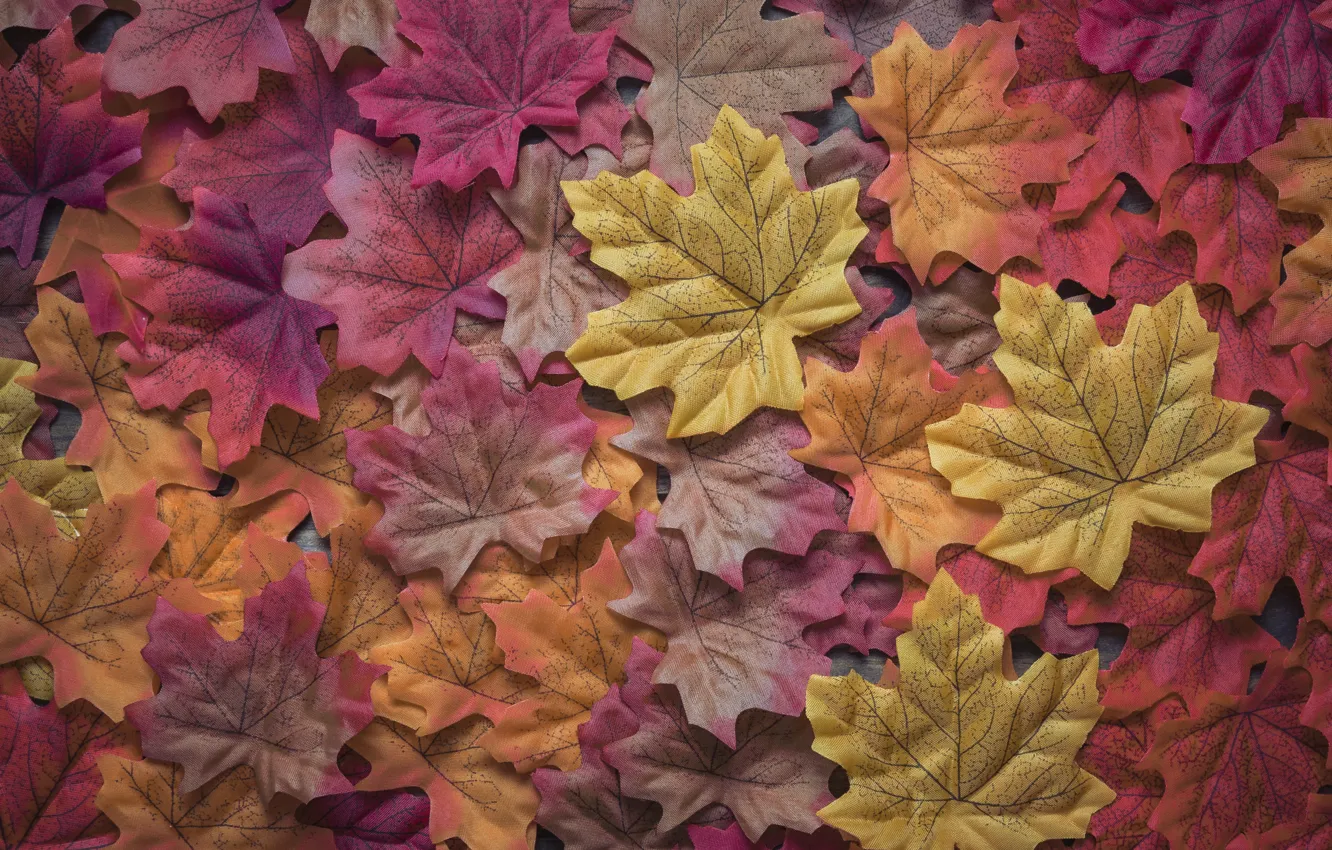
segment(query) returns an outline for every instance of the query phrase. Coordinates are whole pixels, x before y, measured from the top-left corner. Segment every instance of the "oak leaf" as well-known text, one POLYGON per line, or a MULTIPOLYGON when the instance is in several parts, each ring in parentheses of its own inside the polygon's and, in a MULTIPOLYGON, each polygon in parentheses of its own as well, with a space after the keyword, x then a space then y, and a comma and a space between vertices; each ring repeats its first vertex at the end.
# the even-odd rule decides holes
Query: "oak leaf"
POLYGON ((0 135, 0 245, 15 248, 20 265, 26 267, 33 259, 43 212, 51 199, 75 206, 101 208, 106 204, 103 186, 112 175, 140 158, 139 142, 147 116, 114 117, 103 110, 98 95, 102 56, 84 53, 75 45, 72 27, 66 22, 28 49, 11 69, 0 68, 0 115, 4 115, 4 130, 0 135))
POLYGON ((799 174, 809 154, 784 120, 782 114, 822 109, 832 105, 832 90, 845 84, 862 61, 848 47, 824 34, 821 18, 815 15, 801 15, 776 22, 760 18, 761 0, 636 0, 630 17, 619 24, 617 35, 652 63, 652 80, 634 103, 653 131, 651 170, 678 192, 687 193, 706 181, 696 165, 691 179, 689 168, 691 148, 702 143, 720 105, 729 104, 752 128, 779 137, 792 171, 799 174))
POLYGON ((1032 848, 1045 838, 1081 838, 1093 813, 1115 800, 1113 792, 1073 760, 1100 714, 1095 683, 1096 652, 1061 660, 1045 654, 1016 681, 1008 677, 1003 631, 985 622, 977 598, 964 595, 946 572, 940 570, 913 616, 913 629, 898 639, 900 678, 895 688, 878 688, 853 672, 845 677, 811 677, 807 707, 815 732, 814 749, 847 768, 851 790, 818 813, 825 821, 856 836, 867 849, 918 847, 927 850, 992 847, 1032 848), (993 731, 1006 728, 1002 741, 993 731))
POLYGON ((429 836, 437 845, 452 837, 459 837, 470 847, 523 850, 532 846, 528 837, 537 806, 537 796, 528 779, 515 773, 512 766, 495 761, 478 741, 493 725, 483 717, 469 717, 439 732, 421 738, 401 724, 381 717, 376 719, 350 742, 350 747, 366 758, 372 766, 371 774, 356 786, 363 791, 386 790, 405 786, 422 788, 431 800, 429 836))
POLYGON ((421 399, 432 430, 418 439, 390 425, 370 433, 347 431, 348 457, 355 469, 355 487, 382 500, 387 513, 366 538, 369 549, 385 556, 401 575, 430 568, 439 568, 450 591, 485 544, 503 541, 531 560, 540 560, 543 544, 550 538, 582 532, 617 493, 589 488, 582 478, 582 462, 593 440, 595 426, 577 407, 578 381, 557 388, 539 384, 528 394, 502 387, 495 365, 480 364, 460 348, 445 362, 441 377, 427 387, 421 399))
POLYGON ((751 551, 761 548, 792 555, 804 555, 817 533, 826 530, 846 530, 834 509, 835 489, 809 475, 790 452, 803 450, 810 438, 794 413, 761 409, 724 435, 706 434, 675 440, 667 438, 670 403, 665 393, 659 390, 633 397, 628 403, 634 430, 613 440, 614 445, 664 466, 671 477, 671 490, 660 511, 659 527, 688 531, 692 561, 699 571, 716 575, 737 588, 743 586, 742 564, 751 551))
POLYGON ((290 75, 298 70, 276 12, 281 0, 143 0, 136 18, 117 31, 106 54, 105 83, 112 89, 143 98, 177 85, 185 88, 198 112, 209 122, 215 120, 225 104, 254 101, 258 87, 260 67, 290 75))
MULTIPOLYGON (((1292 352, 1296 370, 1298 388, 1283 409, 1283 416, 1291 422, 1315 431, 1332 440, 1332 353, 1327 349, 1315 349, 1305 345, 1298 345, 1292 352)), ((1328 482, 1332 485, 1332 455, 1329 455, 1328 482)))
POLYGON ((329 71, 312 36, 305 33, 298 21, 286 20, 281 24, 294 61, 293 73, 260 70, 258 89, 254 97, 222 109, 223 132, 207 138, 188 131, 176 156, 176 165, 161 181, 174 189, 183 201, 190 201, 195 189, 201 186, 246 206, 259 229, 278 234, 290 245, 304 245, 321 216, 332 211, 323 187, 332 175, 330 152, 338 129, 367 136, 373 129, 372 123, 359 117, 355 101, 345 91, 346 79, 329 71))
POLYGON ((324 658, 350 650, 366 660, 379 647, 407 637, 411 627, 409 616, 398 604, 398 594, 403 590, 403 582, 385 560, 370 553, 365 548, 363 537, 383 513, 377 506, 368 505, 349 514, 345 522, 332 529, 330 536, 331 554, 328 574, 315 571, 308 573, 316 599, 328 605, 316 644, 316 651, 324 658))
POLYGON ((913 279, 908 281, 918 330, 922 338, 930 348, 934 359, 950 374, 958 375, 981 366, 993 367, 992 355, 1002 342, 993 319, 1000 306, 993 294, 995 276, 971 267, 962 267, 939 284, 919 283, 913 279))
POLYGON ((857 113, 883 136, 893 154, 889 167, 871 186, 871 194, 888 202, 892 209, 892 237, 919 280, 925 280, 937 255, 949 252, 992 272, 1016 255, 1036 260, 1036 234, 1044 222, 1021 195, 1024 184, 1062 182, 1068 179, 1068 163, 1087 147, 1091 138, 1075 132, 1068 120, 1041 104, 1015 108, 1005 104, 1003 90, 1018 68, 1013 46, 1017 24, 984 23, 980 28, 965 26, 946 49, 932 50, 908 24, 900 24, 891 45, 875 55, 872 61, 876 86, 873 97, 848 99, 857 113))
POLYGON ((330 371, 318 349, 317 328, 334 323, 336 317, 317 306, 285 294, 281 285, 282 241, 259 231, 243 208, 203 188, 195 192, 194 220, 188 229, 167 231, 144 227, 139 251, 107 257, 132 299, 152 312, 142 351, 123 344, 118 352, 130 365, 128 382, 141 408, 177 408, 196 390, 207 390, 212 403, 209 429, 224 467, 243 457, 261 438, 266 414, 278 403, 308 417, 318 417, 317 389, 330 371))
POLYGON ((1320 733, 1300 725, 1299 714, 1311 687, 1305 671, 1283 669, 1280 651, 1271 656, 1257 688, 1245 696, 1214 695, 1190 716, 1164 723, 1141 766, 1159 771, 1165 778, 1165 794, 1148 823, 1170 839, 1171 846, 1191 850, 1224 846, 1239 834, 1254 835, 1278 825, 1298 821, 1305 815, 1309 795, 1328 781, 1326 740, 1320 733))
POLYGON ((726 433, 759 406, 799 409, 800 369, 793 340, 850 319, 861 311, 843 276, 845 263, 866 231, 855 211, 857 184, 852 179, 809 192, 796 190, 777 140, 749 127, 735 110, 723 106, 708 141, 694 147, 694 167, 700 190, 683 198, 651 173, 641 172, 628 179, 602 172, 594 180, 562 183, 578 229, 592 241, 592 262, 622 277, 633 291, 622 304, 590 314, 587 330, 567 352, 568 359, 589 382, 614 389, 622 399, 659 387, 668 387, 675 395, 668 437, 683 437, 709 432, 726 433))
POLYGON ((152 487, 90 507, 75 542, 60 534, 52 510, 23 491, 17 480, 11 479, 0 493, 0 623, 0 660, 9 661, 30 656, 44 656, 55 667, 55 701, 63 707, 81 696, 118 722, 127 704, 152 693, 152 672, 138 655, 148 638, 145 631, 159 582, 149 574, 148 565, 167 539, 168 529, 155 519, 152 487))
POLYGON ((288 256, 284 264, 284 287, 293 295, 318 303, 337 315, 341 338, 339 360, 341 364, 367 366, 386 376, 402 366, 409 353, 436 375, 442 368, 458 309, 493 319, 504 318, 504 301, 486 286, 493 275, 515 259, 521 243, 518 234, 481 187, 475 185, 456 194, 434 184, 413 189, 409 178, 415 154, 406 142, 387 150, 370 140, 340 131, 333 142, 328 197, 350 231, 342 240, 317 240, 288 256))
POLYGON ((266 806, 279 791, 305 802, 319 795, 351 791, 351 786, 336 767, 336 755, 342 745, 371 721, 370 684, 384 669, 364 662, 349 652, 336 659, 319 659, 315 647, 325 607, 312 599, 304 565, 296 565, 284 579, 267 584, 258 596, 245 600, 244 631, 234 640, 223 640, 204 617, 180 611, 166 601, 159 602, 149 625, 150 640, 142 653, 163 683, 159 693, 126 709, 142 737, 145 756, 183 765, 182 790, 189 794, 233 767, 247 765, 254 770, 258 793, 266 806))
POLYGON ((934 574, 937 551, 946 543, 978 541, 997 519, 997 511, 982 503, 952 497, 946 480, 931 466, 925 438, 925 427, 955 414, 965 402, 1005 403, 1009 396, 998 373, 969 374, 957 380, 932 366, 931 352, 917 333, 914 313, 909 310, 885 321, 880 329, 865 336, 857 369, 845 374, 811 361, 806 364, 807 387, 802 417, 811 434, 811 444, 791 454, 801 462, 833 470, 849 479, 854 498, 849 523, 850 530, 873 532, 893 565, 928 580, 934 574))
POLYGON ((402 65, 408 63, 411 52, 404 41, 397 35, 395 28, 399 14, 394 0, 311 0, 305 23, 306 29, 316 40, 329 67, 336 68, 345 51, 354 46, 364 47, 374 53, 388 65, 402 65))
POLYGON ((397 0, 401 17, 396 30, 422 48, 423 56, 403 68, 388 68, 352 91, 364 116, 375 119, 380 136, 417 134, 423 142, 412 173, 417 187, 438 179, 451 191, 459 191, 489 167, 494 170, 505 187, 512 183, 521 130, 532 125, 571 126, 577 122, 576 100, 607 77, 606 57, 613 37, 610 31, 592 35, 575 34, 570 27, 568 4, 546 0, 504 0, 482 7, 460 0, 397 0))
POLYGON ((1332 340, 1332 233, 1325 228, 1284 257, 1286 279, 1272 295, 1271 300, 1276 312, 1270 341, 1276 345, 1293 345, 1301 342, 1320 347, 1332 340))
POLYGON ((618 772, 624 792, 638 799, 658 801, 663 810, 658 830, 672 830, 711 804, 727 806, 748 838, 757 839, 770 826, 782 826, 812 832, 821 825, 813 810, 832 799, 826 788, 833 765, 810 750, 814 738, 804 717, 786 717, 755 709, 744 712, 735 724, 735 747, 727 746, 707 731, 689 724, 674 687, 652 685, 653 671, 663 658, 661 652, 636 639, 627 666, 628 679, 620 694, 639 722, 635 732, 602 748, 605 761, 618 772))
POLYGON ((1013 388, 1016 405, 1003 409, 966 405, 955 418, 926 427, 931 461, 951 482, 954 495, 998 501, 1005 515, 977 546, 980 551, 1035 573, 1072 566, 1105 588, 1113 586, 1128 552, 1133 522, 1200 532, 1211 526, 1211 490, 1221 479, 1254 463, 1252 440, 1268 418, 1263 409, 1215 398, 1209 393, 1217 343, 1198 312, 1192 288, 1182 285, 1155 307, 1134 309, 1122 342, 1113 348, 1102 343, 1087 305, 1064 303, 1050 286, 1031 287, 1005 276, 1000 283, 1001 310, 995 321, 1005 341, 994 358, 1013 388))
POLYGON ((185 790, 185 770, 179 766, 150 760, 138 761, 110 755, 98 761, 103 783, 96 804, 120 830, 119 844, 129 847, 150 847, 174 850, 233 850, 242 846, 251 850, 281 850, 293 847, 311 850, 335 850, 332 832, 303 824, 296 819, 297 803, 281 797, 265 804, 259 796, 254 770, 245 766, 234 767, 195 790, 185 790))

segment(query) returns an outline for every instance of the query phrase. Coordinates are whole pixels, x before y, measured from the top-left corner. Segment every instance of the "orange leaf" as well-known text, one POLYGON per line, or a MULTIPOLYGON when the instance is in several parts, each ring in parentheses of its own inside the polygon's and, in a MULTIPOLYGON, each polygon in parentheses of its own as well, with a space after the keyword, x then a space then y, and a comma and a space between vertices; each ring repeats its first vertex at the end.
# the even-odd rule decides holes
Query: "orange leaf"
POLYGON ((617 491, 620 495, 603 510, 621 520, 632 523, 637 512, 633 492, 645 473, 644 468, 632 454, 611 444, 611 438, 628 433, 635 423, 629 416, 593 408, 580 398, 579 405, 584 414, 596 424, 596 431, 591 448, 584 460, 582 469, 584 479, 590 487, 617 491))
POLYGON ((317 642, 318 654, 327 657, 351 650, 366 660, 375 647, 408 637, 411 621, 398 603, 398 595, 403 589, 403 580, 394 573, 386 560, 367 551, 363 542, 364 535, 382 515, 382 507, 372 504, 353 513, 345 523, 334 528, 331 534, 332 559, 329 571, 311 569, 307 574, 314 598, 328 608, 317 642))

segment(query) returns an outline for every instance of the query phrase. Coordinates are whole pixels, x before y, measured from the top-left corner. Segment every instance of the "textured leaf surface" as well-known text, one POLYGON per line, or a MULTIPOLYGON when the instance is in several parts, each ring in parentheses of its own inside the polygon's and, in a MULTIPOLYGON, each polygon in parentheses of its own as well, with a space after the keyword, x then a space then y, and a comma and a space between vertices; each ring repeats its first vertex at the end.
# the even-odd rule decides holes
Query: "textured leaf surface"
POLYGON ((102 0, 13 0, 0 11, 0 29, 6 29, 17 26, 38 29, 50 29, 57 26, 77 8, 82 5, 96 7, 104 5, 102 0))
POLYGON ((949 850, 956 844, 966 847, 1031 848, 1043 839, 1081 837, 1092 814, 1115 799, 1112 791, 1073 761, 1100 713, 1095 684, 1096 656, 1094 651, 1061 661, 1044 654, 1018 681, 1005 676, 1005 641, 1002 631, 984 621, 978 600, 964 595, 946 571, 938 573, 923 604, 913 613, 913 629, 897 639, 901 671, 896 689, 880 688, 853 672, 845 677, 814 677, 809 682, 808 709, 815 732, 815 750, 843 765, 850 778, 850 790, 819 813, 825 821, 856 836, 865 848, 919 848, 949 850))
POLYGON ((308 574, 317 599, 327 598, 327 609, 316 643, 316 651, 325 658, 350 650, 366 660, 375 648, 407 637, 411 626, 407 613, 398 605, 398 596, 404 585, 385 560, 365 551, 363 537, 381 515, 376 506, 367 506, 352 513, 346 522, 332 529, 330 569, 328 573, 314 572, 308 574))
POLYGON ((1332 633, 1324 621, 1311 619, 1302 622, 1296 636, 1295 642, 1285 660, 1285 667, 1300 667, 1308 672, 1312 680, 1312 690, 1300 713, 1300 721, 1303 725, 1321 731, 1325 737, 1332 729, 1332 698, 1329 691, 1329 685, 1332 681, 1332 633))
POLYGON ((1111 268, 1122 253, 1122 245, 1111 217, 1126 188, 1121 182, 1113 181, 1108 189, 1089 203, 1085 210, 1061 220, 1053 220, 1057 198, 1054 186, 1028 186, 1023 192, 1024 198, 1046 223, 1036 238, 1040 260, 1039 265, 1020 257, 1010 261, 1000 270, 1035 286, 1048 282, 1055 286, 1064 280, 1075 280, 1092 293, 1100 295, 1106 292, 1111 268))
MULTIPOLYGON (((1292 352, 1299 387, 1283 410, 1283 415, 1292 422, 1319 433, 1332 440, 1332 353, 1325 349, 1313 349, 1306 345, 1299 345, 1292 352)), ((1329 457, 1328 481, 1332 485, 1332 457, 1329 457)))
POLYGON ((1320 346, 1332 340, 1332 234, 1325 229, 1288 254, 1285 260, 1286 280, 1272 295, 1271 303, 1277 309, 1271 340, 1276 345, 1291 345, 1302 342, 1320 346))
POLYGON ((34 429, 48 427, 52 418, 45 415, 33 392, 20 382, 29 379, 37 370, 33 363, 0 358, 0 481, 8 480, 17 481, 25 491, 44 500, 61 513, 69 514, 86 508, 99 497, 95 479, 91 473, 75 470, 67 466, 63 459, 47 460, 29 460, 25 454, 25 441, 34 429))
MULTIPOLYGON (((297 817, 300 822, 332 831, 337 850, 386 850, 390 848, 406 848, 410 850, 431 850, 434 846, 429 836, 430 800, 424 794, 412 789, 396 789, 384 791, 358 791, 318 798, 298 809, 297 817)), ((344 747, 339 757, 339 766, 350 781, 358 782, 370 773, 370 765, 353 750, 344 747)))
POLYGON ((328 65, 336 67, 345 50, 352 46, 359 46, 368 49, 389 65, 401 65, 407 63, 410 51, 397 34, 395 28, 399 15, 395 0, 311 0, 306 19, 306 29, 316 40, 328 65))
POLYGON ((966 24, 981 24, 993 16, 988 4, 982 0, 781 0, 774 5, 795 12, 822 11, 828 31, 867 58, 889 45, 898 26, 903 22, 909 23, 932 48, 945 48, 958 31, 966 24))
POLYGON ((857 184, 850 180, 808 192, 797 191, 776 138, 763 136, 732 109, 722 108, 708 141, 694 148, 694 169, 700 190, 684 198, 650 173, 641 172, 628 179, 604 172, 591 181, 562 183, 574 215, 574 225, 592 241, 592 261, 623 278, 633 291, 622 304, 590 315, 587 330, 568 351, 568 358, 586 379, 628 398, 658 386, 671 389, 675 400, 667 436, 680 437, 709 432, 725 433, 760 405, 796 410, 800 405, 800 367, 792 340, 855 317, 860 309, 844 278, 844 264, 866 231, 855 211, 857 184))
POLYGON ((919 333, 931 350, 934 359, 948 372, 958 375, 981 366, 993 366, 992 356, 1002 341, 996 328, 994 317, 1000 306, 993 294, 994 276, 971 267, 962 267, 941 283, 933 285, 910 281, 913 307, 919 333))

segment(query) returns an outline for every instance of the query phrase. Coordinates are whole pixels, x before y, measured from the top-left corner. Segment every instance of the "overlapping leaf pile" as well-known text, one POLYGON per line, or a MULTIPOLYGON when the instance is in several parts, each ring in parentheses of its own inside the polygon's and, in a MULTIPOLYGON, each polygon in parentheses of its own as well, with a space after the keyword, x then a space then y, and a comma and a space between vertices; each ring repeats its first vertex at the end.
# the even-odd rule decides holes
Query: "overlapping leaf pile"
POLYGON ((569 849, 1002 850, 1313 850, 1332 842, 1332 492, 1332 7, 1306 0, 776 0, 374 0, 0 0, 0 845, 6 848, 527 848, 559 838, 569 849), (78 431, 58 458, 50 429, 58 401, 78 431), (853 650, 880 678, 829 675, 853 650))

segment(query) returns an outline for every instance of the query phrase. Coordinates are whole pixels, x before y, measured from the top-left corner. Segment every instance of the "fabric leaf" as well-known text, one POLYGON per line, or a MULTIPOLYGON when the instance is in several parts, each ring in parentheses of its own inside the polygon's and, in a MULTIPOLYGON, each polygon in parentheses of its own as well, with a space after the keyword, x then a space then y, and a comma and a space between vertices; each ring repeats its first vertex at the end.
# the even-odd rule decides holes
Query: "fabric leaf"
POLYGON ((911 305, 914 309, 918 331, 931 350, 934 358, 949 374, 958 375, 981 366, 993 367, 992 355, 1002 342, 994 323, 999 304, 993 293, 995 283, 994 276, 964 265, 940 284, 922 284, 913 280, 908 281, 911 288, 911 305))
POLYGON ((867 58, 889 45, 900 23, 908 22, 932 48, 945 48, 960 28, 968 24, 981 24, 993 16, 988 2, 978 0, 779 0, 775 5, 793 12, 822 11, 828 31, 867 58))
POLYGON ((374 53, 388 65, 402 65, 408 61, 410 51, 394 29, 399 17, 395 0, 311 0, 305 23, 307 31, 315 38, 329 67, 336 67, 344 52, 351 46, 363 47, 374 53))
POLYGON ((330 568, 328 572, 312 571, 307 575, 317 600, 327 599, 327 610, 315 645, 318 654, 327 658, 349 650, 368 660, 375 648, 407 637, 410 627, 409 618, 397 602, 403 583, 385 560, 366 552, 362 538, 382 514, 374 505, 368 505, 350 514, 344 523, 332 529, 330 568))
MULTIPOLYGON (((1300 345, 1293 350, 1292 355, 1296 368, 1298 388, 1282 411, 1284 417, 1294 423, 1322 434, 1326 438, 1332 439, 1332 353, 1325 349, 1313 349, 1306 345, 1300 345)), ((1329 455, 1328 482, 1332 485, 1332 455, 1329 455)))
POLYGON ((1285 256, 1286 281, 1272 294, 1271 301, 1276 310, 1271 340, 1275 345, 1292 345, 1302 342, 1317 346, 1321 346, 1332 340, 1332 235, 1326 228, 1285 256))

